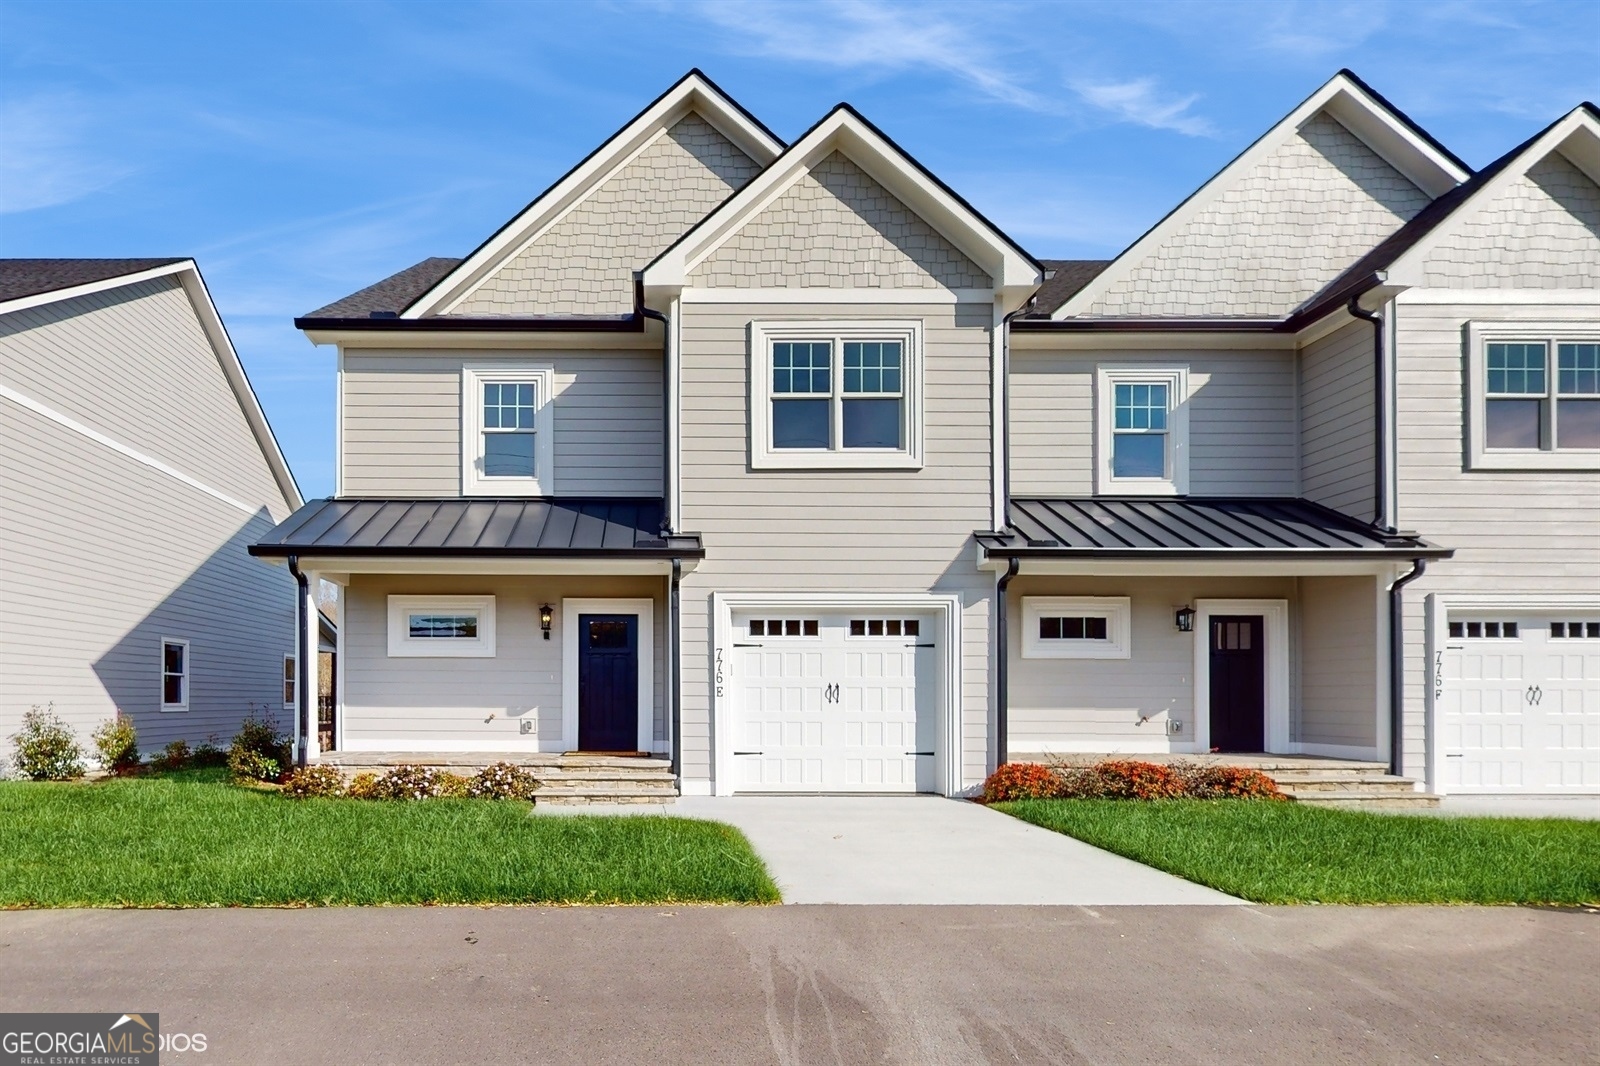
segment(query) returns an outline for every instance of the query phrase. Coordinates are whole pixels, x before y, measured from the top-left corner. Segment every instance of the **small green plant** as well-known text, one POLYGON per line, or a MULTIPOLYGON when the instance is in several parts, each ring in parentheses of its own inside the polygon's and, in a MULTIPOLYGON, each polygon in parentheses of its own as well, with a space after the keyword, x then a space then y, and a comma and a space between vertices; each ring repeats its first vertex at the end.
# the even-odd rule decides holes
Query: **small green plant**
POLYGON ((252 707, 250 715, 245 718, 232 742, 227 758, 227 766, 236 777, 253 780, 274 781, 291 764, 291 749, 286 739, 278 731, 275 720, 269 711, 252 707))
POLYGON ((285 776, 282 783, 282 793, 287 796, 298 798, 325 797, 338 797, 346 794, 347 786, 342 773, 334 767, 318 765, 299 768, 285 776))
POLYGON ((464 776, 448 772, 442 772, 438 775, 435 795, 440 798, 467 798, 472 780, 464 776))
POLYGON ((12 765, 21 776, 34 780, 66 780, 81 776, 84 771, 83 752, 71 728, 55 713, 52 704, 45 707, 33 706, 23 716, 21 729, 11 738, 13 748, 12 765))
POLYGON ((181 738, 170 742, 164 747, 162 752, 151 760, 152 768, 160 772, 167 772, 181 770, 190 764, 191 756, 189 747, 186 741, 181 738))
POLYGON ((438 797, 441 793, 441 773, 433 768, 419 765, 402 764, 394 767, 377 779, 375 798, 402 800, 416 800, 438 797))
POLYGON ((119 711, 114 717, 103 723, 94 730, 92 737, 98 759, 102 768, 115 775, 124 775, 140 766, 140 756, 135 725, 132 719, 119 711))
POLYGON ((235 749, 229 752, 227 763, 228 769, 237 779, 275 782, 282 773, 282 765, 276 760, 249 749, 235 749))
POLYGON ((524 768, 507 762, 498 762, 485 767, 470 780, 466 794, 474 798, 513 799, 531 799, 539 784, 533 774, 524 768))
POLYGON ((196 768, 212 768, 225 766, 227 762, 228 752, 215 744, 214 734, 208 741, 196 746, 193 750, 190 757, 190 765, 196 768))
POLYGON ((379 776, 372 772, 361 772, 354 775, 347 786, 346 795, 351 798, 358 799, 374 799, 383 798, 380 794, 379 776))

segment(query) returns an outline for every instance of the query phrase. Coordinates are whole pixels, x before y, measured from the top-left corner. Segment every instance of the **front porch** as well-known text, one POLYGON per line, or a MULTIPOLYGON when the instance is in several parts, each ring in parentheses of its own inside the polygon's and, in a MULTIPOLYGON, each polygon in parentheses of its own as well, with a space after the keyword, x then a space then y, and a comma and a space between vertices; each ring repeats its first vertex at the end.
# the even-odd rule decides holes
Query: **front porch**
POLYGON ((1018 752, 1011 755, 1012 761, 1072 766, 1088 766, 1109 759, 1132 759, 1162 764, 1181 763, 1235 766, 1257 770, 1273 779, 1280 789, 1298 803, 1367 809, 1409 809, 1438 807, 1439 797, 1419 790, 1417 781, 1390 774, 1385 762, 1316 756, 1261 753, 1133 753, 1103 752, 1041 753, 1018 752))
POLYGON ((495 762, 510 762, 527 769, 540 782, 536 803, 559 805, 611 804, 622 803, 671 804, 679 795, 670 759, 650 755, 628 756, 570 752, 558 753, 456 752, 416 751, 412 752, 328 752, 320 756, 318 764, 335 767, 349 777, 362 772, 381 773, 398 765, 417 765, 468 776, 495 762))

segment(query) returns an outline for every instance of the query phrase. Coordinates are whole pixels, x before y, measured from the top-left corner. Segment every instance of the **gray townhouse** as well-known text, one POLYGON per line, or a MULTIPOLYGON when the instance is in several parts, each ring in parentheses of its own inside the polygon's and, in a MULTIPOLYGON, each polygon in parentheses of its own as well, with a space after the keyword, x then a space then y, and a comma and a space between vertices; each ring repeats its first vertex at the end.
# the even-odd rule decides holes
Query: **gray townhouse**
POLYGON ((545 760, 624 752, 669 772, 681 793, 918 791, 966 795, 1001 761, 1053 755, 1251 753, 1347 761, 1404 776, 1417 791, 1600 792, 1600 111, 1584 104, 1477 172, 1350 72, 1336 75, 1113 261, 1037 261, 847 104, 787 145, 697 70, 682 79, 464 259, 430 259, 297 320, 312 341, 338 347, 337 493, 300 509, 250 549, 343 588, 333 749, 306 754, 348 765, 450 755, 545 760))

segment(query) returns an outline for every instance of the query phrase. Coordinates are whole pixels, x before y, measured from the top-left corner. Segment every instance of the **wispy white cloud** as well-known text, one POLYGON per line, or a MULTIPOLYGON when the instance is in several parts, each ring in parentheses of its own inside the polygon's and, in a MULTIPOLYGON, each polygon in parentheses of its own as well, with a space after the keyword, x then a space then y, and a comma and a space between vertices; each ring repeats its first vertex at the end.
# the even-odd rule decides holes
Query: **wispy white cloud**
POLYGON ((130 164, 101 155, 88 146, 92 124, 91 111, 78 97, 64 94, 42 94, 0 103, 0 213, 22 212, 72 202, 117 182, 135 170, 130 164))
POLYGON ((942 72, 995 101, 1035 113, 1063 117, 1081 113, 1084 103, 1109 119, 1200 137, 1212 134, 1210 122, 1190 112, 1199 94, 1176 96, 1163 93, 1153 77, 1117 82, 1072 82, 1067 86, 1071 96, 1029 81, 1024 73, 1051 70, 1039 57, 981 36, 982 23, 969 5, 950 9, 873 0, 842 0, 800 5, 765 0, 761 2, 727 3, 701 0, 688 8, 701 19, 725 31, 724 51, 828 66, 875 78, 890 74, 942 72))

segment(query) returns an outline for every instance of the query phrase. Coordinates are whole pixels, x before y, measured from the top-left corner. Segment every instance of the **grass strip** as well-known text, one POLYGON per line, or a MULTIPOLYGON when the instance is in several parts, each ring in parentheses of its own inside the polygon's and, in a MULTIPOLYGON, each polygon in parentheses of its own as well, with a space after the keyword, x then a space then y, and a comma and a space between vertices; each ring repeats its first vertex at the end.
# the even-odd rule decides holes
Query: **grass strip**
POLYGON ((0 782, 0 907, 130 906, 159 907, 300 905, 553 903, 640 904, 703 902, 771 903, 780 897, 763 864, 739 830, 719 823, 663 816, 536 816, 525 802, 474 799, 389 802, 330 799, 295 800, 227 783, 225 771, 192 771, 164 776, 88 783, 0 782))
POLYGON ((1226 893, 1262 903, 1399 904, 1589 904, 1600 902, 1600 822, 1553 819, 1418 816, 1343 810, 1288 803, 1231 800, 1205 801, 1028 800, 996 804, 997 810, 1226 893))

